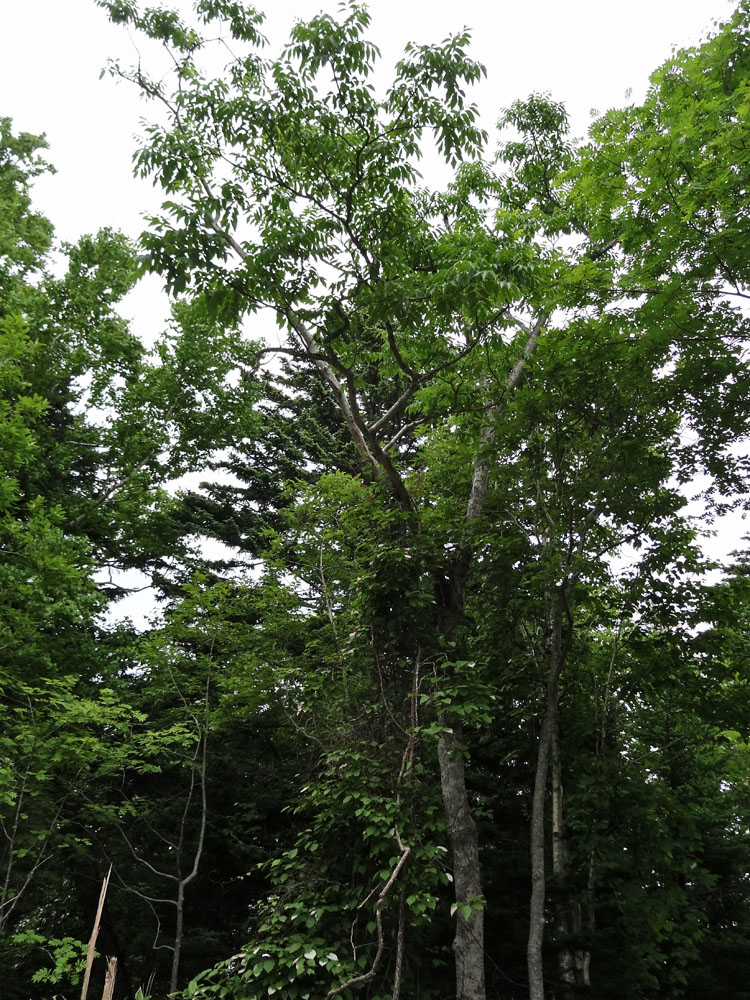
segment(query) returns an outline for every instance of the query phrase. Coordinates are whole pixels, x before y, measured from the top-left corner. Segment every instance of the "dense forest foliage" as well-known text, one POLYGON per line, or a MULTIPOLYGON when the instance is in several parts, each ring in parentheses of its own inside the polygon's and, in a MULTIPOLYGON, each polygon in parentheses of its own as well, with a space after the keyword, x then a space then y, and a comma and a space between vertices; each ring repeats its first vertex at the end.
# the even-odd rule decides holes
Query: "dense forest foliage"
POLYGON ((280 58, 264 56, 260 14, 239 0, 196 0, 194 24, 128 0, 99 0, 111 19, 159 44, 170 69, 111 65, 153 103, 135 167, 163 188, 166 200, 137 247, 109 229, 62 247, 32 203, 32 180, 47 168, 44 140, 0 119, 0 965, 5 1000, 77 996, 103 877, 112 865, 89 995, 101 992, 106 955, 118 958, 115 996, 324 1000, 749 998, 750 924, 750 559, 739 536, 734 562, 717 574, 700 528, 747 501, 750 319, 750 2, 697 47, 675 53, 654 75, 645 101, 598 117, 584 142, 570 140, 564 107, 539 94, 510 106, 490 138, 465 92, 482 73, 462 32, 439 46, 409 46, 387 89, 370 83, 378 57, 359 3, 297 25, 280 58), (121 317, 117 306, 145 270, 161 274, 173 301, 172 322, 151 351, 121 317), (155 607, 150 628, 138 630, 116 610, 138 575, 155 607), (422 152, 443 158, 452 178, 442 191, 426 187, 418 169, 422 152), (252 316, 265 310, 279 321, 275 344, 254 337, 252 316), (686 498, 701 489, 702 521, 686 516, 686 498))

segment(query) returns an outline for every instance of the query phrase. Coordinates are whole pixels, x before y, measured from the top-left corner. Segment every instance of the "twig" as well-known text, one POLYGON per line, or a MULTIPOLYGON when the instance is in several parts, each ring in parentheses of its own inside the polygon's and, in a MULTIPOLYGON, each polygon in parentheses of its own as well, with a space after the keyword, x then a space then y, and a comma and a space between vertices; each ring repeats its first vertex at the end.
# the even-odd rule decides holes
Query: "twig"
MULTIPOLYGON (((406 862, 411 852, 411 848, 407 846, 403 848, 401 856, 378 898, 375 911, 378 940, 378 948, 371 967, 367 972, 353 978, 328 992, 327 999, 336 996, 355 985, 370 981, 375 975, 383 954, 384 946, 384 938, 382 924, 382 908, 391 890, 406 862)), ((364 905, 365 900, 358 908, 364 905)), ((371 898, 372 893, 367 898, 371 898)))

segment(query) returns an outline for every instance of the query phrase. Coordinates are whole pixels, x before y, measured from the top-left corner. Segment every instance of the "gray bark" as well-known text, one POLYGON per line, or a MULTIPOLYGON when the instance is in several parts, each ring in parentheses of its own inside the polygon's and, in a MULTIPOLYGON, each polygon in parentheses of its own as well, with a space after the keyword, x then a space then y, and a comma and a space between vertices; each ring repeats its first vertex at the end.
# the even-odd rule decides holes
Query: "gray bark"
MULTIPOLYGON (((461 726, 455 725, 450 730, 442 733, 437 745, 442 793, 453 863, 455 901, 457 906, 471 906, 471 913, 465 917, 456 909, 456 930, 453 944, 456 972, 456 1000, 485 1000, 484 946, 484 906, 477 830, 466 788, 461 726)), ((496 423, 501 403, 489 408, 474 461, 471 490, 467 503, 462 544, 450 575, 450 594, 444 609, 443 634, 447 637, 454 635, 463 618, 465 588, 474 555, 468 531, 482 515, 488 490, 492 465, 490 451, 496 440, 496 423)), ((526 329, 527 337, 523 352, 514 365, 506 381, 506 392, 511 393, 519 383, 529 359, 536 349, 547 316, 542 314, 532 328, 526 329)))
POLYGON ((531 861, 531 889, 527 959, 530 1000, 544 1000, 543 945, 545 922, 546 877, 545 864, 545 800, 554 736, 557 729, 559 676, 563 665, 562 634, 562 608, 557 600, 553 609, 549 675, 547 685, 545 710, 539 740, 532 804, 530 857, 531 861))
POLYGON ((472 910, 465 916, 457 908, 456 915, 457 924, 453 947, 456 967, 456 1000, 485 1000, 483 903, 477 829, 466 791, 462 736, 459 728, 442 732, 439 739, 438 751, 442 791, 447 823, 447 830, 452 852, 455 899, 457 906, 470 905, 472 910))
POLYGON ((185 881, 178 882, 178 891, 176 901, 176 912, 175 933, 172 964, 171 968, 169 993, 174 995, 177 991, 177 987, 183 937, 184 909, 184 901, 185 881))
POLYGON ((556 947, 557 977, 559 986, 558 993, 562 1000, 574 1000, 579 989, 587 986, 589 954, 581 948, 582 916, 581 904, 573 895, 569 886, 570 866, 570 848, 564 814, 564 794, 559 739, 559 715, 552 735, 551 756, 552 848, 552 867, 556 890, 554 904, 553 933, 556 947))

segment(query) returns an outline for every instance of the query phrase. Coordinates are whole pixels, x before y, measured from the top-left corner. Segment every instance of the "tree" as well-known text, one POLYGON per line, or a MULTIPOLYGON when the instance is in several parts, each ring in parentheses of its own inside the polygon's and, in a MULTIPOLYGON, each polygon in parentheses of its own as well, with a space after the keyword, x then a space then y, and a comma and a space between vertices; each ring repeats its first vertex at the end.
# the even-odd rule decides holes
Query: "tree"
MULTIPOLYGON (((329 386, 370 474, 385 482, 403 515, 406 540, 420 530, 417 506, 387 449, 388 440, 406 430, 405 410, 418 394, 439 393, 432 407, 441 410, 439 377, 471 362, 474 348, 491 322, 514 326, 502 317, 531 269, 526 243, 504 240, 505 260, 497 261, 498 240, 484 228, 482 216, 460 203, 484 178, 467 175, 463 186, 434 206, 403 196, 416 173, 408 160, 418 152, 417 139, 425 124, 434 128, 439 149, 454 162, 481 142, 472 107, 462 107, 461 82, 477 78, 481 69, 465 57, 466 36, 457 38, 445 53, 416 49, 399 67, 396 85, 383 105, 373 98, 365 83, 375 51, 360 37, 368 17, 355 7, 340 26, 325 16, 298 30, 286 57, 273 67, 273 91, 259 79, 261 67, 255 56, 237 64, 236 82, 254 117, 237 134, 226 114, 228 104, 215 105, 196 86, 183 94, 193 114, 210 117, 211 142, 204 143, 183 126, 183 95, 174 104, 157 85, 137 75, 147 92, 163 99, 175 118, 163 136, 184 160, 182 169, 158 142, 141 153, 141 169, 160 173, 169 190, 185 192, 192 209, 174 204, 179 216, 196 209, 208 227, 172 228, 164 219, 157 224, 170 246, 169 252, 158 235, 148 242, 153 264, 163 264, 176 292, 195 279, 216 314, 229 318, 268 304, 293 332, 292 356, 310 358, 329 386), (240 177, 214 190, 208 180, 210 167, 220 155, 236 156, 240 140, 244 151, 255 149, 255 159, 240 168, 240 177), (367 370, 395 380, 395 394, 367 420, 368 405, 357 396, 367 370), (239 243, 232 234, 241 207, 264 240, 255 248, 239 243), (336 90, 315 102, 314 81, 318 69, 330 61, 337 76, 336 90), (429 93, 437 81, 460 109, 452 122, 445 119, 442 103, 429 93), (242 265, 219 284, 213 266, 236 251, 242 265), (482 265, 493 294, 489 311, 471 282, 482 265), (424 297, 436 295, 444 301, 429 319, 432 330, 422 336, 424 297), (430 231, 429 220, 446 212, 454 217, 448 232, 430 231), (209 264, 207 272, 187 274, 178 260, 209 264), (394 316, 395 301, 413 301, 409 316, 394 316), (373 210, 377 205, 384 223, 373 228, 373 210), (323 265, 338 275, 332 283, 321 273, 323 265), (465 220, 472 233, 462 234, 456 222, 465 220), (401 343, 405 324, 416 336, 401 343), (477 259, 468 265, 463 258, 468 249, 477 259), (287 277, 288 262, 293 264, 295 277, 287 277), (298 220, 295 201, 305 208, 298 220), (445 254, 447 267, 434 266, 445 254), (356 320, 346 304, 356 305, 356 320)), ((463 778, 459 721, 450 719, 441 737, 441 777, 453 850, 457 902, 468 911, 458 918, 456 953, 460 995, 483 995, 482 907, 476 836, 463 778)), ((440 640, 451 641, 460 623, 471 549, 465 539, 455 560, 436 552, 423 569, 433 579, 438 603, 433 626, 410 655, 418 657, 425 642, 430 656, 440 640)), ((116 20, 128 20, 176 44, 180 59, 191 62, 199 37, 183 28, 171 15, 137 15, 133 7, 115 5, 109 9, 116 20)), ((488 465, 481 457, 468 500, 467 526, 479 517, 486 492, 488 465)), ((257 42, 256 16, 225 10, 238 40, 257 42)), ((522 336, 526 342, 507 386, 513 389, 543 327, 540 318, 522 336)))
MULTIPOLYGON (((4 119, 0 147, 3 240, 0 261, 0 422, 2 485, 0 496, 0 645, 2 652, 0 717, 3 725, 0 756, 0 952, 20 991, 54 971, 39 968, 45 942, 88 937, 106 856, 117 856, 116 881, 129 880, 133 871, 122 850, 120 828, 156 863, 156 834, 142 842, 142 827, 161 807, 166 836, 181 837, 174 807, 164 809, 163 791, 170 778, 198 776, 197 789, 205 785, 204 738, 191 742, 193 712, 180 721, 178 706, 155 694, 158 683, 143 684, 160 637, 140 641, 127 624, 109 627, 101 620, 108 603, 130 592, 118 573, 138 567, 184 618, 195 602, 182 586, 198 567, 211 572, 190 536, 195 526, 182 502, 165 488, 200 457, 254 424, 250 390, 221 384, 229 368, 245 358, 231 334, 205 348, 201 309, 176 308, 173 325, 149 357, 117 313, 117 304, 136 278, 134 248, 122 236, 106 231, 61 250, 65 272, 53 276, 48 259, 53 234, 50 222, 32 211, 30 188, 34 175, 47 168, 39 154, 44 139, 14 132, 4 119), (132 809, 125 792, 139 799, 139 811, 132 809)), ((104 914, 100 946, 120 955, 119 991, 127 993, 130 971, 150 961, 149 914, 122 904, 122 895, 113 884, 104 914), (144 927, 144 934, 123 934, 121 922, 144 927)), ((191 975, 232 947, 232 933, 221 928, 226 945, 199 958, 187 952, 191 975)), ((236 880, 251 865, 234 849, 226 878, 236 880)), ((282 809, 266 780, 267 818, 282 809)), ((178 898, 192 881, 189 870, 177 872, 178 898)), ((183 832, 181 856, 192 847, 190 823, 183 832)), ((156 882, 141 884, 144 894, 164 896, 156 882)), ((250 723, 249 715, 233 738, 241 742, 250 723)), ((220 801, 237 798, 236 791, 224 787, 220 801)))
POLYGON ((86 721, 92 721, 104 706, 76 704, 69 660, 76 655, 83 670, 92 659, 92 623, 102 603, 89 576, 89 550, 84 542, 65 533, 63 509, 34 488, 42 469, 54 407, 40 391, 43 382, 65 392, 51 358, 39 360, 44 336, 37 336, 40 317, 51 327, 50 288, 43 270, 52 235, 48 221, 30 210, 29 186, 32 178, 46 167, 39 154, 42 140, 27 134, 13 135, 9 119, 0 121, 0 181, 3 217, 0 274, 0 335, 2 395, 0 421, 3 485, 0 497, 0 545, 3 555, 0 577, 0 642, 3 652, 2 685, 3 743, 2 766, 2 887, 0 891, 0 931, 16 926, 30 890, 56 850, 64 851, 72 841, 60 831, 60 818, 79 778, 94 762, 87 749, 86 721), (60 737, 59 725, 70 734, 70 741, 60 737))
MULTIPOLYGON (((486 711, 486 699, 470 697, 466 680, 481 571, 520 527, 528 566, 539 567, 536 620, 546 623, 547 699, 537 750, 529 975, 533 1000, 543 997, 544 855, 543 807, 556 737, 560 678, 573 634, 574 586, 623 540, 647 536, 655 548, 665 545, 681 501, 669 482, 705 468, 724 492, 740 486, 742 469, 727 445, 746 430, 746 416, 736 404, 748 386, 741 358, 746 322, 728 300, 728 249, 695 251, 680 234, 683 214, 709 211, 700 187, 677 202, 679 217, 661 207, 652 184, 627 185, 628 173, 646 177, 663 167, 664 136, 685 120, 678 101, 659 119, 669 89, 654 90, 645 106, 603 118, 580 152, 569 145, 564 110, 541 96, 515 105, 503 121, 519 133, 502 147, 505 174, 484 161, 485 139, 463 89, 483 72, 467 55, 465 33, 438 47, 410 46, 386 95, 379 98, 368 80, 377 52, 366 39, 367 12, 352 3, 338 23, 325 14, 297 27, 280 59, 261 61, 258 13, 228 2, 197 3, 198 22, 221 21, 238 47, 224 78, 212 79, 199 66, 208 41, 175 14, 118 1, 101 3, 113 17, 164 43, 174 59, 171 77, 113 67, 162 107, 163 123, 150 126, 137 158, 138 170, 160 182, 170 198, 144 238, 149 265, 208 318, 205 337, 238 330, 245 316, 265 307, 274 311, 287 339, 281 348, 255 347, 256 368, 271 351, 319 378, 360 456, 360 471, 342 491, 354 516, 365 495, 376 536, 365 548, 360 579, 321 557, 317 607, 334 621, 350 614, 336 587, 359 594, 375 660, 394 704, 413 706, 420 690, 409 682, 428 663, 437 678, 426 709, 437 738, 436 758, 454 878, 456 996, 484 998, 484 899, 477 830, 466 779, 466 732, 486 711), (415 165, 426 134, 455 172, 444 193, 421 188, 415 165), (698 433, 688 446, 679 433, 688 424, 698 433), (649 128, 656 137, 641 155, 649 128)), ((742 6, 734 22, 703 48, 697 63, 679 56, 689 76, 719 48, 731 65, 731 109, 707 83, 711 135, 732 138, 716 126, 737 115, 744 84, 732 52, 748 14, 742 6)), ((385 883, 389 892, 414 860, 399 827, 385 883)), ((380 944, 368 969, 332 991, 368 983, 379 973, 380 944)), ((687 147, 685 158, 705 156, 705 140, 687 147)), ((415 735, 408 708, 400 726, 415 735)), ((401 785, 396 780, 390 796, 400 803, 401 785)), ((723 234, 725 215, 711 222, 723 234)), ((396 957, 394 992, 402 969, 396 957)))
POLYGON ((106 231, 63 249, 68 269, 60 278, 49 273, 52 225, 31 209, 30 184, 47 167, 40 155, 43 138, 13 133, 9 119, 0 121, 0 188, 2 192, 2 251, 0 255, 0 464, 3 484, 0 493, 0 613, 2 750, 0 757, 0 948, 22 969, 32 960, 27 953, 45 940, 87 934, 92 914, 75 915, 81 868, 92 862, 89 830, 80 828, 86 789, 109 785, 125 759, 133 772, 144 767, 131 736, 144 719, 118 676, 132 651, 127 629, 106 629, 100 620, 109 596, 121 596, 123 588, 98 584, 94 573, 137 565, 147 568, 181 549, 175 534, 149 553, 154 527, 170 504, 153 478, 167 429, 164 418, 150 421, 142 411, 144 385, 167 380, 171 359, 165 350, 161 366, 152 364, 115 309, 136 278, 133 248, 122 236, 106 231), (68 907, 64 928, 55 927, 68 907))

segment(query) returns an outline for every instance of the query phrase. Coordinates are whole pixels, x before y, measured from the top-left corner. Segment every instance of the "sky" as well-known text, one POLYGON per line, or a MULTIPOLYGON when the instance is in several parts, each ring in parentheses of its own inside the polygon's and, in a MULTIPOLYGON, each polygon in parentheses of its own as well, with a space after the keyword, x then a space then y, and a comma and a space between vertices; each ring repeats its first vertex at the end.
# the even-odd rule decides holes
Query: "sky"
MULTIPOLYGON (((726 20, 734 8, 733 0, 462 0, 461 4, 434 0, 370 0, 371 37, 382 50, 385 66, 394 64, 408 41, 437 42, 467 25, 473 32, 471 54, 485 64, 488 76, 471 94, 480 108, 484 127, 491 131, 503 107, 534 92, 548 92, 568 107, 573 136, 584 137, 595 109, 598 113, 644 97, 650 73, 669 57, 672 48, 698 43, 716 20, 726 20)), ((99 74, 110 56, 129 64, 135 55, 134 41, 123 28, 111 25, 93 0, 0 0, 0 115, 13 117, 15 130, 46 134, 50 148, 48 156, 58 172, 36 182, 34 199, 36 207, 53 220, 59 239, 70 241, 107 225, 137 237, 144 213, 157 209, 160 195, 148 181, 133 179, 130 162, 141 120, 150 110, 130 85, 99 74)), ((123 309, 145 343, 154 340, 168 315, 168 303, 154 277, 132 292, 123 309)), ((264 32, 269 40, 269 55, 280 50, 295 19, 308 18, 322 9, 335 14, 338 0, 269 0, 264 32)), ((741 533, 734 527, 732 540, 720 547, 725 552, 736 545, 741 533)), ((187 11, 188 0, 163 3, 187 11)))
MULTIPOLYGON (((463 0, 460 4, 434 0, 371 0, 372 37, 382 50, 385 63, 394 63, 408 40, 435 42, 466 25, 473 30, 472 54, 486 65, 489 77, 474 91, 487 128, 492 128, 501 108, 533 92, 549 92, 568 106, 574 135, 585 135, 592 107, 600 111, 625 103, 628 88, 636 101, 645 91, 650 73, 669 55, 671 46, 696 43, 715 19, 726 19, 734 5, 728 0, 463 0)), ((36 204, 53 220, 61 238, 71 240, 106 225, 137 235, 143 211, 157 207, 158 198, 148 182, 132 179, 131 158, 140 118, 149 111, 132 86, 99 75, 108 57, 118 57, 128 64, 135 50, 126 30, 110 24, 93 0, 0 0, 0 115, 13 117, 17 130, 46 133, 57 174, 37 183, 36 204)), ((335 12, 337 0, 271 0, 265 30, 272 51, 280 49, 295 18, 308 18, 322 9, 335 12)), ((188 0, 177 0, 176 7, 186 10, 188 0)))
MULTIPOLYGON (((487 78, 473 90, 485 127, 491 132, 503 107, 534 92, 548 92, 568 107, 573 135, 585 136, 593 108, 600 112, 627 102, 628 90, 636 101, 645 93, 650 73, 678 46, 696 43, 716 19, 725 20, 734 8, 731 0, 463 0, 460 4, 437 0, 370 0, 371 36, 381 49, 385 66, 394 64, 408 41, 436 42, 467 25, 473 32, 472 55, 487 66, 487 78)), ((136 45, 125 29, 111 24, 93 0, 0 0, 0 115, 13 117, 16 130, 46 134, 56 175, 40 178, 35 187, 35 205, 53 221, 60 239, 70 241, 108 225, 135 237, 141 231, 143 214, 158 208, 159 194, 148 181, 132 178, 131 160, 142 119, 150 110, 131 85, 100 74, 109 57, 118 58, 126 65, 132 63, 136 45)), ((265 30, 271 54, 281 48, 295 19, 311 17, 322 9, 335 13, 338 0, 268 0, 265 30)), ((169 310, 155 277, 133 292, 124 308, 144 342, 154 341, 169 310)), ((186 11, 190 0, 151 0, 186 11)))

